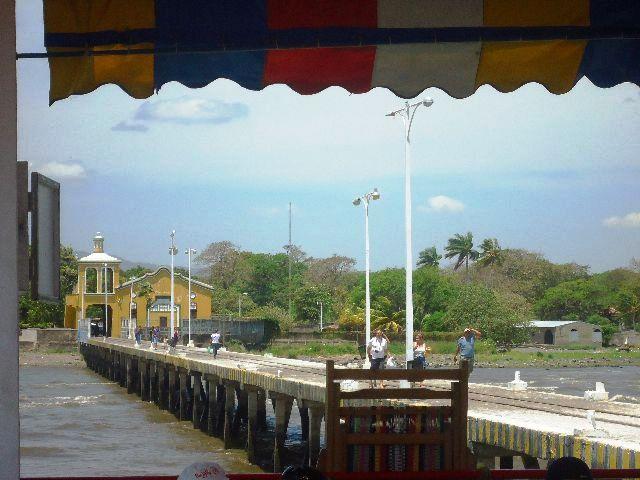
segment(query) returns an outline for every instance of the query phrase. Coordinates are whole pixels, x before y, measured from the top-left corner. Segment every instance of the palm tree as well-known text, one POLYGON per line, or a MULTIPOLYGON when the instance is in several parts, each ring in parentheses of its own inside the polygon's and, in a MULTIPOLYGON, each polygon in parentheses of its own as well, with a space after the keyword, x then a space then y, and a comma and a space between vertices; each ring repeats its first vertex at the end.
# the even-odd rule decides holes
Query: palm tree
POLYGON ((439 261, 443 257, 437 253, 435 246, 422 250, 419 254, 419 258, 417 263, 417 267, 430 266, 439 267, 439 261))
POLYGON ((503 259, 502 256, 502 251, 496 238, 486 238, 480 246, 481 251, 478 262, 480 265, 485 267, 493 265, 500 265, 503 259))
MULTIPOLYGON (((496 238, 488 238, 483 240, 480 246, 481 251, 478 262, 483 267, 488 267, 496 265, 501 265, 503 261, 502 251, 496 238)), ((491 269, 489 273, 489 285, 493 288, 493 269, 491 269)))
POLYGON ((449 259, 455 257, 457 257, 454 270, 458 270, 463 265, 465 265, 466 271, 466 279, 469 283, 469 261, 473 261, 477 260, 479 256, 479 252, 473 249, 473 236, 471 232, 464 235, 459 234, 455 234, 454 237, 449 239, 446 247, 445 248, 445 258, 449 259))

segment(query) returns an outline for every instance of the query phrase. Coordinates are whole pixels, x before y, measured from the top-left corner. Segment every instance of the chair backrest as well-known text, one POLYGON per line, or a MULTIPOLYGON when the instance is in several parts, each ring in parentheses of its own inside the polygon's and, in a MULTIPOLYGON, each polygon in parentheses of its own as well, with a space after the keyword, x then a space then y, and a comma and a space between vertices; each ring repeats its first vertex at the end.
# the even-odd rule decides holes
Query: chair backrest
POLYGON ((475 462, 467 447, 468 363, 462 362, 460 368, 448 369, 404 370, 379 370, 335 368, 333 361, 327 361, 326 390, 326 424, 327 472, 377 471, 418 471, 463 469, 473 467, 475 462), (396 388, 396 384, 381 388, 370 388, 370 381, 396 382, 404 380, 416 383, 428 380, 449 380, 450 384, 396 388), (358 388, 341 388, 352 384, 348 381, 360 381, 358 388), (429 400, 436 400, 435 405, 425 404, 429 400))

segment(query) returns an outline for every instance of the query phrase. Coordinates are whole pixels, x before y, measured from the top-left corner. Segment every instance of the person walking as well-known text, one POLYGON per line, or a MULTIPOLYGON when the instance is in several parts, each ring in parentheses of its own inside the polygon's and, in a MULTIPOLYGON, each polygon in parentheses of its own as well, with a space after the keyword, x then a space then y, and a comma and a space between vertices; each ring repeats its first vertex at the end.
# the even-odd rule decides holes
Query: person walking
POLYGON ((141 345, 141 341, 142 333, 141 328, 138 326, 135 327, 134 334, 136 347, 138 347, 141 345))
POLYGON ((414 358, 412 366, 413 369, 424 369, 428 364, 426 360, 426 354, 431 352, 431 348, 427 346, 424 340, 424 336, 422 333, 418 333, 415 338, 413 345, 414 358))
POLYGON ((481 332, 469 327, 464 329, 463 335, 458 339, 456 351, 454 355, 454 363, 457 363, 458 355, 460 355, 461 359, 468 362, 470 374, 473 370, 474 366, 475 344, 475 340, 481 337, 481 332))
MULTIPOLYGON (((383 333, 381 329, 375 329, 374 336, 369 341, 367 345, 367 353, 370 363, 370 370, 377 370, 384 369, 386 358, 388 354, 389 344, 388 338, 383 333)), ((381 388, 384 388, 384 384, 381 380, 380 384, 381 388)), ((373 387, 375 387, 377 382, 373 381, 373 387)))
POLYGON ((156 327, 153 327, 151 336, 152 344, 152 348, 157 351, 159 339, 160 334, 159 329, 156 325, 156 327))
POLYGON ((172 339, 172 347, 175 348, 176 348, 180 338, 179 329, 178 327, 175 327, 172 339))
POLYGON ((222 345, 221 344, 220 340, 221 336, 218 329, 215 329, 211 335, 211 351, 213 352, 214 358, 214 359, 218 357, 217 356, 218 351, 222 345))

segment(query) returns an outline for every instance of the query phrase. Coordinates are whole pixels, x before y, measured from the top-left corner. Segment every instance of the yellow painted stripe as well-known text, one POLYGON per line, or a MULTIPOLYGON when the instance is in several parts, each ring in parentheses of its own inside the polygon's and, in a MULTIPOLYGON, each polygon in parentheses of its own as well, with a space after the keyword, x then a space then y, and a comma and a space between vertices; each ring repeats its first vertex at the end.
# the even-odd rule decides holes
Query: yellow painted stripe
POLYGON ((598 442, 597 447, 597 456, 596 454, 597 460, 597 466, 599 467, 603 467, 604 465, 604 445, 598 442))
POLYGON ((515 427, 510 427, 509 430, 508 444, 508 448, 512 450, 514 449, 515 441, 515 427))
POLYGON ((630 452, 629 450, 625 448, 622 453, 622 464, 621 468, 626 469, 631 468, 630 465, 630 452))
POLYGON ((592 461, 592 446, 591 442, 587 441, 585 441, 585 449, 584 460, 587 465, 591 468, 593 468, 592 461))
POLYGON ((569 26, 590 26, 590 0, 484 0, 484 26, 498 27, 569 26))
POLYGON ((499 440, 498 437, 498 433, 499 428, 497 424, 496 423, 492 423, 493 427, 492 444, 497 445, 499 440))
POLYGON ((573 456, 584 460, 582 453, 582 440, 576 438, 575 440, 574 438, 573 451, 573 456))
POLYGON ((616 468, 617 458, 617 450, 619 450, 615 447, 608 446, 609 452, 609 463, 608 468, 616 468))

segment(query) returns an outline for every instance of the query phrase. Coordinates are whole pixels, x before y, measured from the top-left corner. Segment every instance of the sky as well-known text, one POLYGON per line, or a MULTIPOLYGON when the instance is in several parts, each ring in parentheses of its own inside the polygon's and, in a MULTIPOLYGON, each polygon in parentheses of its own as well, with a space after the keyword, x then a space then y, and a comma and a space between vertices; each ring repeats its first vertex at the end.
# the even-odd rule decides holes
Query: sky
MULTIPOLYGON (((355 96, 336 86, 313 96, 302 96, 279 84, 255 93, 222 78, 201 89, 189 89, 177 83, 166 84, 154 97, 137 101, 112 84, 92 92, 48 105, 49 73, 46 59, 18 60, 19 159, 61 183, 61 242, 87 252, 96 231, 104 233, 106 252, 134 261, 168 264, 169 232, 175 228, 177 247, 201 250, 213 241, 230 240, 246 250, 277 253, 288 241, 288 202, 293 203, 293 241, 312 257, 325 257, 335 253, 356 258, 360 269, 364 267, 364 209, 353 205, 353 199, 378 187, 382 198, 370 206, 371 269, 404 266, 404 143, 402 122, 384 115, 401 107, 405 101, 380 88, 355 96)), ((507 95, 485 85, 468 99, 458 100, 437 89, 428 89, 417 98, 433 97, 434 105, 418 111, 412 131, 413 239, 414 259, 420 250, 434 245, 441 252, 452 235, 471 231, 478 246, 485 237, 497 238, 502 248, 523 248, 542 253, 552 261, 586 263, 594 273, 626 265, 632 257, 640 257, 640 89, 631 83, 601 90, 583 78, 571 92, 557 97, 538 84, 529 84, 507 95)), ((42 1, 26 0, 17 3, 18 52, 43 52, 42 1)), ((186 255, 179 255, 177 265, 186 265, 186 255)))

